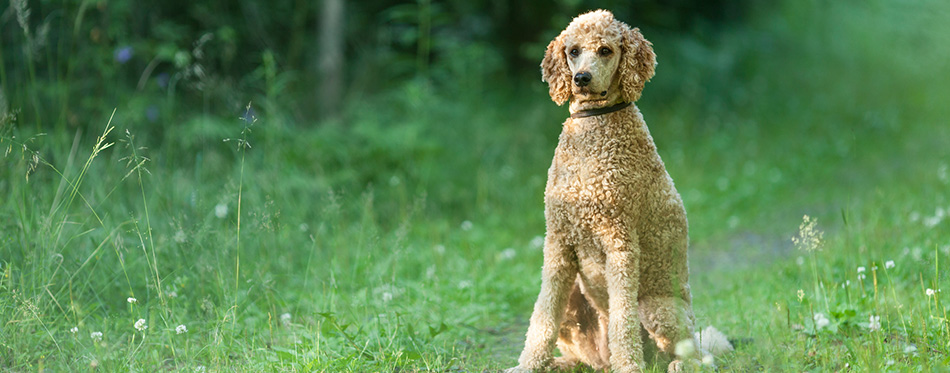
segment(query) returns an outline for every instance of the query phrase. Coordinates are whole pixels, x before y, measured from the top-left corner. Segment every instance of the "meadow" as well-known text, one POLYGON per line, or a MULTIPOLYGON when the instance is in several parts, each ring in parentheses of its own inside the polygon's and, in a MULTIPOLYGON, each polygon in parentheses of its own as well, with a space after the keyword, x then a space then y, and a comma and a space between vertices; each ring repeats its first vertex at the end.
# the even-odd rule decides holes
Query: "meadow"
MULTIPOLYGON (((471 47, 475 59, 444 68, 449 79, 409 79, 382 92, 346 101, 342 122, 300 123, 281 105, 280 82, 295 78, 262 68, 271 86, 232 110, 208 111, 186 97, 163 94, 155 114, 147 95, 112 93, 75 119, 85 126, 42 124, 22 120, 49 104, 47 91, 5 87, 0 96, 0 330, 0 371, 429 371, 494 372, 516 364, 540 281, 544 181, 566 108, 554 106, 538 76, 518 76, 503 83, 485 78, 499 62, 471 47)), ((736 341, 736 351, 715 358, 723 371, 950 371, 950 322, 946 301, 950 284, 950 75, 943 73, 950 56, 950 7, 931 2, 873 1, 862 5, 789 2, 702 41, 649 34, 661 64, 638 104, 686 205, 690 223, 692 291, 698 327, 714 326, 736 341)), ((73 97, 62 106, 86 104, 85 97, 73 97)), ((52 84, 30 76, 28 85, 52 84)), ((10 59, 15 50, 5 49, 0 57, 10 59)))

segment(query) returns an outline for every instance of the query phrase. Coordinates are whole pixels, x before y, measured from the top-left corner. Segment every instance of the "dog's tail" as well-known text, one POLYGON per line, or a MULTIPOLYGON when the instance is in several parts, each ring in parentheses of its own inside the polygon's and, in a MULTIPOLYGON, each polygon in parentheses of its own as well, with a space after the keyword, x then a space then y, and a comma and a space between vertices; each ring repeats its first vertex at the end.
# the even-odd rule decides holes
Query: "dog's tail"
POLYGON ((718 357, 734 350, 733 345, 724 334, 712 326, 708 326, 700 331, 695 333, 700 346, 701 351, 704 351, 704 355, 707 354, 718 357))

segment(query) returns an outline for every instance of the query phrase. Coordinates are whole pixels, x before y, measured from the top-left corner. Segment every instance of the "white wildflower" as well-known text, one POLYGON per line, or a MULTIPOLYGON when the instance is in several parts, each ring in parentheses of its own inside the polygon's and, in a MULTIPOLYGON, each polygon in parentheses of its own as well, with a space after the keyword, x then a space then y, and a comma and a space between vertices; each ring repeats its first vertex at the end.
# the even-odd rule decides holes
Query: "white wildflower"
POLYGON ((188 332, 187 328, 185 325, 181 324, 176 327, 176 334, 183 334, 188 332))
POLYGON ((677 342, 674 349, 674 352, 677 357, 684 357, 691 356, 695 351, 695 347, 694 343, 692 339, 684 339, 684 340, 677 342))
POLYGON ((169 291, 171 292, 167 293, 167 296, 171 298, 176 298, 178 297, 178 293, 175 291, 169 291))
POLYGON ((877 316, 871 315, 869 319, 869 326, 870 331, 878 331, 881 329, 880 316, 877 316))
POLYGON ((864 280, 866 277, 866 275, 862 273, 860 273, 857 275, 857 279, 860 280, 864 280))
POLYGON ((137 299, 133 297, 129 297, 128 299, 127 297, 127 302, 131 304, 136 303, 137 301, 137 299))
POLYGON ((533 249, 540 249, 543 247, 544 243, 544 237, 540 236, 536 236, 530 241, 529 246, 533 249))
POLYGON ((917 350, 916 346, 912 344, 911 344, 907 346, 906 346, 903 351, 906 354, 911 354, 916 352, 917 350))
POLYGON ((889 260, 885 262, 885 269, 895 268, 895 263, 893 260, 889 260))
POLYGON ((928 228, 932 228, 937 225, 941 223, 945 216, 945 211, 941 207, 937 207, 933 216, 924 218, 923 222, 928 228))
POLYGON ((731 215, 727 221, 727 224, 730 229, 734 229, 735 228, 739 225, 741 220, 738 216, 733 215, 732 217, 731 215))
POLYGON ((462 222, 460 226, 463 231, 468 231, 472 229, 473 228, 473 224, 471 221, 467 220, 466 220, 462 222))
POLYGON ((388 302, 392 301, 393 297, 393 294, 390 292, 383 292, 382 294, 382 298, 383 302, 388 302))
POLYGON ((100 342, 101 341, 103 337, 103 334, 104 333, 96 331, 98 332, 94 332, 90 333, 90 337, 93 341, 98 342, 100 342))
POLYGON ((885 363, 886 366, 890 366, 895 364, 895 360, 891 359, 888 359, 885 363))
POLYGON ((194 371, 197 373, 202 373, 206 372, 206 370, 205 366, 201 365, 197 365, 199 366, 196 366, 194 371))
POLYGON ((862 266, 858 266, 860 267, 857 267, 857 273, 862 273, 866 271, 866 268, 862 266))
POLYGON ((78 333, 78 327, 74 327, 70 329, 70 333, 74 334, 78 333))
POLYGON ((279 318, 281 323, 285 326, 289 325, 291 321, 291 315, 288 313, 284 313, 279 316, 279 318))
POLYGON ((501 252, 501 259, 506 260, 514 258, 516 254, 516 251, 512 248, 507 248, 501 252))
POLYGON ((145 331, 148 327, 146 324, 146 320, 142 319, 138 319, 134 324, 134 328, 140 331, 145 331))
POLYGON ((934 289, 928 288, 925 291, 926 295, 929 297, 935 296, 936 292, 934 289))
POLYGON ((824 314, 820 313, 815 313, 814 318, 816 330, 819 330, 825 327, 830 324, 830 321, 824 314))
POLYGON ((175 242, 180 244, 185 242, 186 240, 186 236, 183 230, 179 229, 175 234, 173 237, 173 239, 175 242))
POLYGON ((226 217, 228 213, 228 208, 227 204, 221 203, 220 203, 216 205, 214 210, 215 216, 222 219, 226 217))

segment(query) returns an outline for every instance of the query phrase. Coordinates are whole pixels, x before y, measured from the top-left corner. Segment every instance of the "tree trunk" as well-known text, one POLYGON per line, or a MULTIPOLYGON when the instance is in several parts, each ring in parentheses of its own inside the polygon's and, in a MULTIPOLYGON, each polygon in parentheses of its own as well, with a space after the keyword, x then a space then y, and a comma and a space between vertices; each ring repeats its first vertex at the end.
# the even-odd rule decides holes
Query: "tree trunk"
POLYGON ((324 0, 319 15, 319 46, 317 50, 318 60, 318 89, 317 96, 319 101, 317 106, 320 110, 319 118, 326 120, 335 120, 340 117, 342 99, 344 95, 343 81, 344 77, 343 63, 344 59, 343 43, 344 39, 344 0, 324 0))

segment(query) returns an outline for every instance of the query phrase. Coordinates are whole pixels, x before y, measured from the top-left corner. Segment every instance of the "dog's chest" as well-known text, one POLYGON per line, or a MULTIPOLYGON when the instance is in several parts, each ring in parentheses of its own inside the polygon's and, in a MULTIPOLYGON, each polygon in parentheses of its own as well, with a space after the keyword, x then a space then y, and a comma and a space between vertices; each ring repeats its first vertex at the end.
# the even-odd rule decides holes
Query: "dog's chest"
POLYGON ((625 136, 600 128, 586 128, 582 126, 564 126, 549 174, 546 195, 554 197, 563 202, 573 203, 584 202, 594 202, 599 204, 616 202, 617 198, 624 192, 625 180, 629 179, 629 160, 630 144, 625 136))

